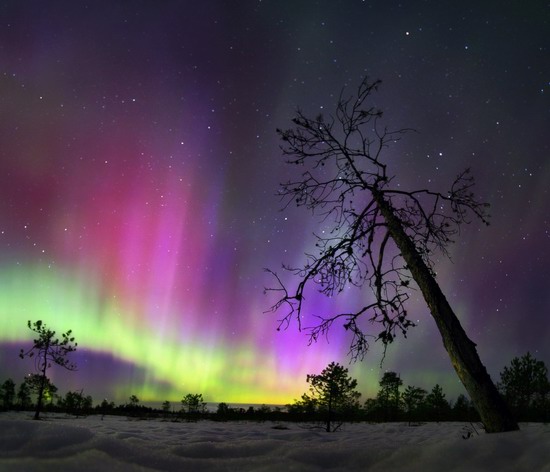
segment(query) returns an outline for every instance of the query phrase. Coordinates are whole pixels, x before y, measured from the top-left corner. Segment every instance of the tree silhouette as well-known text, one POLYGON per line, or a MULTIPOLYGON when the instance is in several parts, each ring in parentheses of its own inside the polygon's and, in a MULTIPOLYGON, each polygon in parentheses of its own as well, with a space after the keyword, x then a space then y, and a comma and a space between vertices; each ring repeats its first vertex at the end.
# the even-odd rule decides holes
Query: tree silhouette
POLYGON ((170 401, 167 400, 163 402, 161 406, 163 412, 165 416, 168 416, 170 414, 171 410, 171 405, 170 401))
POLYGON ((23 381, 19 386, 16 396, 20 407, 23 411, 29 408, 31 404, 30 388, 27 382, 23 381))
POLYGON ((358 400, 361 394, 355 390, 357 386, 357 380, 353 379, 349 376, 348 369, 337 363, 332 362, 319 374, 309 374, 306 379, 310 386, 310 395, 306 395, 308 398, 313 400, 318 409, 325 413, 326 432, 337 429, 332 427, 332 422, 336 412, 345 412, 358 407, 358 400))
POLYGON ((202 394, 195 394, 187 393, 181 401, 182 407, 182 412, 187 414, 188 419, 199 414, 204 412, 206 408, 206 404, 203 400, 202 394))
POLYGON ((379 382, 380 388, 376 400, 381 411, 384 421, 396 420, 399 414, 400 406, 400 393, 399 389, 403 383, 397 373, 391 371, 387 373, 386 371, 379 382))
POLYGON ((37 388, 38 397, 35 412, 34 419, 38 419, 42 406, 45 389, 48 384, 48 379, 46 375, 47 368, 51 367, 52 363, 71 371, 76 370, 76 365, 72 363, 67 359, 67 355, 76 350, 77 344, 71 335, 72 331, 70 330, 62 334, 62 340, 55 337, 56 332, 48 329, 44 323, 40 320, 33 323, 29 320, 27 324, 29 328, 39 336, 33 342, 33 346, 28 350, 21 349, 19 356, 23 359, 26 357, 35 358, 35 365, 40 377, 37 388))
POLYGON ((445 193, 426 189, 406 191, 394 182, 394 177, 383 158, 383 151, 393 142, 398 141, 407 129, 392 131, 380 126, 382 112, 367 102, 381 83, 365 78, 352 98, 340 96, 334 116, 309 118, 299 110, 293 120, 294 128, 277 131, 282 141, 282 150, 289 164, 297 165, 301 170, 300 178, 283 183, 279 194, 287 206, 294 204, 322 217, 324 224, 332 224, 332 229, 316 236, 316 252, 307 254, 307 260, 302 267, 282 266, 300 279, 295 289, 289 289, 277 273, 267 269, 275 278, 276 285, 265 289, 279 295, 271 311, 286 310, 280 320, 279 329, 296 320, 300 330, 307 290, 311 284, 322 294, 331 298, 349 287, 370 288, 370 298, 368 302, 347 312, 332 314, 316 314, 319 323, 309 328, 310 343, 327 334, 336 321, 340 321, 352 337, 350 352, 353 358, 362 358, 368 349, 370 340, 380 340, 386 348, 400 332, 404 337, 414 324, 409 318, 406 307, 412 282, 420 289, 439 330, 453 366, 477 408, 488 432, 515 430, 517 426, 479 357, 475 345, 467 336, 436 280, 434 269, 435 254, 439 253, 448 256, 448 247, 457 235, 461 225, 469 222, 472 215, 487 224, 487 204, 478 201, 472 192, 474 180, 469 170, 460 173, 445 193), (374 323, 380 323, 382 330, 374 334, 368 329, 374 323))
POLYGON ((544 362, 536 359, 528 352, 520 358, 516 357, 512 359, 510 366, 505 366, 503 370, 500 374, 499 388, 510 406, 518 418, 525 420, 530 410, 542 410, 548 400, 548 396, 550 393, 550 383, 548 379, 548 370, 544 362))
POLYGON ((444 414, 448 413, 450 409, 450 405, 446 399, 441 386, 437 383, 432 389, 430 393, 426 397, 426 402, 429 409, 435 421, 439 422, 444 414))
POLYGON ((476 410, 473 408, 470 400, 463 394, 459 394, 452 408, 453 416, 455 420, 464 421, 470 421, 477 420, 476 410))
POLYGON ((80 391, 70 391, 66 392, 65 396, 60 402, 60 406, 65 409, 66 413, 71 414, 78 416, 92 409, 93 400, 91 396, 84 396, 83 390, 80 391))
POLYGON ((424 389, 417 387, 408 385, 405 389, 401 396, 405 409, 409 426, 411 425, 414 415, 422 404, 424 400, 427 393, 424 389))
POLYGON ((2 400, 3 408, 10 409, 13 405, 15 397, 15 382, 10 378, 3 382, 3 383, 0 387, 0 397, 2 400))
POLYGON ((132 394, 129 398, 129 400, 126 406, 129 410, 134 411, 138 410, 140 406, 139 403, 140 403, 140 399, 134 394, 132 394))
POLYGON ((222 402, 217 405, 216 415, 222 419, 226 419, 229 415, 231 411, 229 407, 226 402, 222 402))

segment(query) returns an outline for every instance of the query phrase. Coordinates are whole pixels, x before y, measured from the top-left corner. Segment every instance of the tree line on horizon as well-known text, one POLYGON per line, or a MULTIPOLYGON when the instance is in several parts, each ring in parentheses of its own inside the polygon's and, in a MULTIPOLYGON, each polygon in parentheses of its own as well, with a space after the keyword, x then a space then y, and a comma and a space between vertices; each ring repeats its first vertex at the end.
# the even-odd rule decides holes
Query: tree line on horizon
MULTIPOLYGON (((337 430, 344 422, 357 421, 385 422, 396 421, 405 421, 412 425, 428 421, 479 421, 480 417, 470 399, 461 393, 454 402, 449 400, 440 385, 434 385, 430 391, 413 385, 405 385, 397 372, 385 372, 379 382, 379 389, 375 397, 360 401, 361 394, 357 390, 357 381, 349 376, 348 369, 333 361, 319 374, 311 374, 306 377, 310 390, 285 408, 266 406, 243 408, 232 408, 226 402, 219 403, 215 412, 209 411, 201 393, 188 393, 183 397, 179 408, 168 401, 163 402, 159 410, 142 405, 137 395, 131 395, 127 402, 118 405, 105 399, 94 406, 92 397, 80 391, 67 391, 64 396, 58 394, 58 389, 47 377, 44 382, 40 374, 28 374, 18 388, 12 379, 5 380, 0 386, 0 409, 5 410, 34 410, 41 391, 44 412, 62 412, 76 416, 92 414, 107 414, 146 417, 160 417, 174 421, 183 420, 194 421, 199 419, 230 420, 248 419, 323 423, 327 432, 337 430)), ((520 358, 516 357, 502 371, 497 385, 517 421, 550 421, 550 383, 548 379, 548 370, 543 362, 536 359, 529 352, 520 358)))
MULTIPOLYGON (((359 399, 361 395, 356 389, 357 381, 349 376, 347 369, 336 363, 331 363, 318 375, 308 375, 307 380, 310 385, 309 392, 304 393, 300 399, 287 406, 288 413, 295 417, 324 422, 327 432, 336 430, 344 421, 370 421, 375 422, 406 421, 410 425, 430 421, 483 421, 473 403, 465 394, 460 394, 454 402, 448 400, 441 386, 437 384, 429 391, 413 385, 405 386, 398 373, 391 371, 385 372, 379 382, 379 390, 374 398, 368 398, 362 405, 359 399)), ((550 383, 548 379, 548 370, 543 362, 536 359, 528 352, 520 358, 516 357, 502 370, 497 387, 516 421, 542 421, 546 422, 550 420, 550 383)))

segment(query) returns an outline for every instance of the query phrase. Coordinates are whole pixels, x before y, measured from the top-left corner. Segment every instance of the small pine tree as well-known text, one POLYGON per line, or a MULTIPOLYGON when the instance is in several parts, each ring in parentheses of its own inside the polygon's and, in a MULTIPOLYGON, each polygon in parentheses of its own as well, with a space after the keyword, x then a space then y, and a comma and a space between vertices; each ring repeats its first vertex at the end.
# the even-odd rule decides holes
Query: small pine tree
POLYGON ((72 363, 67 359, 67 355, 76 350, 77 344, 74 337, 71 336, 72 330, 62 333, 62 340, 55 337, 56 332, 48 329, 44 323, 40 320, 33 323, 29 320, 27 324, 29 329, 36 333, 39 336, 33 342, 33 346, 26 351, 22 348, 19 355, 23 360, 26 357, 31 358, 35 356, 36 367, 41 379, 38 389, 38 396, 34 418, 39 420, 39 415, 42 408, 45 390, 47 383, 46 371, 53 363, 68 370, 76 370, 76 365, 72 363))
POLYGON ((450 407, 449 403, 446 399, 442 389, 437 383, 426 397, 426 402, 431 414, 435 420, 435 421, 439 422, 445 414, 449 411, 450 407))
POLYGON ((95 408, 100 411, 102 415, 104 415, 112 412, 115 408, 116 407, 114 402, 112 401, 108 401, 107 399, 103 399, 101 403, 95 408))
POLYGON ((138 397, 136 395, 132 394, 129 398, 129 402, 128 405, 130 408, 135 410, 136 409, 139 407, 139 403, 140 401, 138 397))
POLYGON ((404 391, 401 396, 405 409, 409 426, 410 426, 415 415, 424 401, 427 392, 421 388, 408 385, 404 391))
POLYGON ((16 395, 19 406, 22 410, 26 410, 30 408, 31 404, 31 392, 28 383, 24 381, 20 384, 16 395))
POLYGON ((230 409, 226 402, 222 402, 217 405, 216 415, 219 417, 225 420, 230 413, 230 409))
POLYGON ((15 397, 15 384, 13 380, 9 378, 1 385, 0 390, 0 394, 3 404, 3 408, 7 410, 11 408, 13 405, 15 397))
POLYGON ((470 400, 463 394, 459 394, 452 408, 452 412, 454 420, 463 421, 471 421, 477 418, 477 413, 474 408, 470 400))
POLYGON ((357 410, 359 406, 358 401, 360 393, 356 391, 357 381, 349 376, 348 369, 337 363, 332 362, 318 375, 311 374, 307 376, 306 380, 310 385, 311 398, 315 399, 319 409, 325 412, 326 416, 326 432, 334 431, 336 428, 331 428, 331 424, 333 420, 335 413, 346 413, 353 410, 357 410))
POLYGON ((377 395, 377 403, 382 412, 383 418, 386 421, 396 420, 399 415, 400 397, 400 393, 399 389, 403 383, 397 373, 391 371, 385 372, 379 383, 380 389, 377 395))
POLYGON ((65 395, 64 399, 62 400, 61 405, 67 413, 72 414, 78 416, 91 409, 92 405, 92 396, 83 396, 83 392, 82 390, 79 392, 68 391, 65 395))
POLYGON ((187 413, 189 419, 192 415, 196 415, 204 412, 206 408, 206 404, 203 400, 202 394, 193 394, 189 393, 181 400, 182 406, 182 412, 187 413))
POLYGON ((498 387, 503 394, 507 402, 518 418, 524 419, 534 419, 539 416, 535 410, 540 410, 540 407, 548 401, 548 396, 550 392, 550 383, 548 379, 548 370, 544 362, 536 359, 528 352, 520 358, 516 357, 512 359, 509 367, 505 367, 500 374, 500 380, 498 387))

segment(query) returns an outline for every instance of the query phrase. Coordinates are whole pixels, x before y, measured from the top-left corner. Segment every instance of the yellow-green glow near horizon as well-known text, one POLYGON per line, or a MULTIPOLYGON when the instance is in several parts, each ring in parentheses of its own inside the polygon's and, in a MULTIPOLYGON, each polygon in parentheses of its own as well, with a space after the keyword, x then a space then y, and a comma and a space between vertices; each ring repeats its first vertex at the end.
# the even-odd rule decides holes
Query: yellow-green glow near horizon
MULTIPOLYGON (((27 269, 17 266, 0 274, 0 329, 2 341, 21 342, 33 338, 26 325, 28 319, 41 319, 58 332, 72 329, 81 349, 110 353, 114 357, 134 364, 147 372, 147 381, 141 385, 133 385, 130 379, 120 379, 120 384, 115 393, 117 400, 126 399, 131 391, 146 401, 159 401, 166 395, 172 400, 177 400, 186 392, 203 392, 205 397, 214 401, 268 403, 286 403, 298 396, 303 389, 305 373, 301 378, 278 371, 276 358, 266 350, 259 356, 252 342, 229 346, 211 337, 208 332, 185 332, 185 325, 177 327, 169 322, 159 331, 154 320, 144 325, 132 322, 144 314, 129 310, 124 301, 112 296, 101 300, 99 285, 91 279, 81 280, 68 273, 59 273, 51 267, 37 266, 27 269), (157 383, 168 384, 171 389, 158 391, 157 383), (182 329, 182 335, 175 328, 182 329)), ((85 366, 81 366, 82 376, 86 377, 85 366)), ((163 319, 156 322, 161 326, 163 319)))

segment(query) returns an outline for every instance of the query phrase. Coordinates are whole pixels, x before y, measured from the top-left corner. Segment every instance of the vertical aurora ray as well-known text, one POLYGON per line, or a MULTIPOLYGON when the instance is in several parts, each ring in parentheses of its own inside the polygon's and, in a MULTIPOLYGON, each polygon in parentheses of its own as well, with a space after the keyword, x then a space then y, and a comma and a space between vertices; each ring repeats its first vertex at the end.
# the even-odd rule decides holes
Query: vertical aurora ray
MULTIPOLYGON (((184 392, 201 391, 211 401, 284 403, 300 395, 306 374, 319 370, 334 357, 330 352, 341 349, 340 342, 320 356, 307 347, 304 335, 293 330, 276 337, 274 321, 262 313, 266 307, 260 285, 238 275, 242 264, 250 270, 255 264, 238 257, 231 241, 220 227, 218 209, 224 187, 223 173, 208 172, 208 163, 157 169, 152 173, 140 158, 135 159, 135 168, 121 170, 114 150, 99 162, 99 170, 83 179, 81 172, 67 178, 67 186, 52 213, 56 215, 50 227, 48 257, 37 261, 23 257, 11 266, 4 266, 0 311, 0 327, 5 341, 22 341, 29 338, 26 328, 26 319, 42 319, 57 330, 72 329, 82 350, 107 354, 138 369, 133 375, 131 371, 109 395, 122 402, 133 392, 145 400, 159 400, 162 394, 176 401, 184 392), (208 185, 201 185, 200 172, 206 172, 208 185)), ((85 364, 70 382, 74 386, 90 385, 85 364)))

